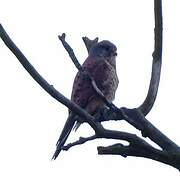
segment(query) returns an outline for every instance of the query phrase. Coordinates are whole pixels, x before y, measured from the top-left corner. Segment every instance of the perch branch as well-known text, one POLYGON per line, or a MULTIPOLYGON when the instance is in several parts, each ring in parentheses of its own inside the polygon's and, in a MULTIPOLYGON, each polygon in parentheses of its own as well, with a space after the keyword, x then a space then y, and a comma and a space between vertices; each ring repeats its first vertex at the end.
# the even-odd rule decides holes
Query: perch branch
POLYGON ((174 152, 180 152, 180 147, 171 140, 159 130, 151 123, 145 118, 142 112, 138 109, 133 109, 121 108, 121 112, 123 112, 123 116, 128 123, 132 125, 137 129, 140 130, 143 136, 146 137, 150 138, 153 142, 160 146, 163 150, 174 152))
POLYGON ((39 85, 49 94, 59 102, 66 106, 67 107, 71 110, 75 112, 76 112, 76 114, 84 118, 95 131, 97 131, 98 128, 97 123, 94 122, 95 120, 93 116, 92 116, 84 110, 79 106, 65 97, 44 79, 29 62, 27 59, 20 50, 14 43, 6 32, 1 24, 0 25, 0 36, 3 41, 6 45, 17 58, 22 65, 26 70, 39 85))
POLYGON ((72 147, 78 145, 84 144, 86 142, 100 138, 123 140, 124 140, 130 143, 129 144, 128 146, 118 143, 111 146, 105 147, 100 146, 96 149, 98 149, 98 154, 104 155, 105 154, 120 155, 124 157, 131 156, 142 157, 147 158, 161 162, 172 166, 180 170, 180 151, 178 152, 170 152, 162 150, 157 149, 152 146, 144 140, 134 134, 126 133, 128 132, 114 131, 102 128, 100 133, 97 135, 91 136, 86 138, 82 137, 77 141, 70 143, 62 148, 62 150, 68 150, 72 147))
MULTIPOLYGON (((143 114, 138 108, 130 109, 123 107, 116 111, 116 113, 111 113, 111 111, 107 109, 105 113, 103 114, 104 118, 103 117, 102 121, 117 120, 115 121, 124 120, 130 124, 137 129, 141 131, 143 137, 147 137, 152 140, 152 141, 158 145, 164 150, 174 152, 180 152, 180 147, 171 140, 158 129, 150 122, 147 120, 143 114)), ((99 122, 101 122, 100 120, 99 122)))
POLYGON ((153 59, 152 70, 150 83, 148 93, 146 97, 144 102, 140 105, 139 110, 145 115, 147 115, 149 113, 153 106, 155 102, 157 95, 159 84, 161 71, 162 57, 162 36, 163 38, 162 32, 163 28, 162 17, 162 4, 161 0, 154 0, 154 6, 155 24, 155 30, 154 28, 155 40, 154 46, 153 59))
MULTIPOLYGON (((98 122, 110 120, 111 118, 117 120, 124 119, 133 126, 141 131, 144 137, 148 137, 162 148, 162 150, 158 150, 152 146, 144 140, 136 135, 125 132, 108 130, 103 127, 100 123, 96 122, 95 123, 96 119, 84 110, 74 103, 65 97, 60 93, 42 77, 28 61, 21 51, 17 47, 13 42, 5 31, 1 24, 0 27, 0 36, 6 45, 13 53, 24 67, 39 85, 45 90, 54 98, 58 101, 66 106, 84 119, 95 131, 95 135, 87 138, 81 138, 77 141, 63 147, 64 150, 68 150, 69 148, 86 142, 98 138, 114 139, 119 140, 124 140, 130 143, 127 147, 121 144, 117 144, 107 147, 98 147, 99 154, 118 154, 124 156, 135 156, 144 157, 159 161, 163 163, 168 164, 180 170, 180 147, 173 142, 163 134, 148 121, 145 116, 151 109, 155 101, 157 93, 159 82, 160 77, 162 46, 162 23, 161 0, 155 0, 155 50, 153 54, 153 58, 152 75, 149 89, 148 94, 144 103, 140 107, 136 109, 118 108, 111 104, 108 105, 112 108, 110 110, 106 109, 105 112, 105 118, 98 122)), ((78 61, 72 49, 65 40, 65 34, 59 37, 59 38, 76 66, 80 71, 83 71, 81 66, 78 61)), ((92 41, 87 38, 83 39, 88 51, 89 51, 92 45, 98 42, 98 38, 92 41)), ((92 80, 90 76, 89 78, 91 81, 94 88, 99 95, 104 99, 102 94, 96 88, 96 84, 92 80)), ((87 75, 86 71, 84 75, 87 75)))
POLYGON ((129 133, 120 131, 110 130, 106 129, 102 127, 98 133, 98 134, 88 137, 80 137, 79 140, 76 141, 72 143, 67 144, 66 146, 62 147, 63 150, 67 150, 74 146, 78 145, 83 144, 86 142, 97 139, 101 138, 110 139, 123 140, 129 142, 131 144, 137 144, 145 146, 149 148, 153 147, 152 146, 146 142, 146 141, 134 134, 129 133))

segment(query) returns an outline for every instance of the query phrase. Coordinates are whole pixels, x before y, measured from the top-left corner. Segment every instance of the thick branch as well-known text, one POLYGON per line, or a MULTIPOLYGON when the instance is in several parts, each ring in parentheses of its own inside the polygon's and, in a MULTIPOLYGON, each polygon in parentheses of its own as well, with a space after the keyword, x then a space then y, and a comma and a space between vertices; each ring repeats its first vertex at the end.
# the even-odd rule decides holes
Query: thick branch
POLYGON ((148 137, 150 139, 162 148, 163 150, 173 152, 180 152, 180 147, 171 140, 158 129, 144 117, 144 115, 137 109, 129 109, 131 110, 126 109, 126 110, 124 109, 126 113, 127 119, 126 119, 130 124, 130 120, 132 122, 137 122, 135 123, 141 125, 142 129, 140 129, 142 134, 144 137, 148 137))
POLYGON ((103 146, 98 147, 98 154, 103 155, 120 155, 124 157, 131 156, 148 158, 153 160, 161 162, 174 167, 180 170, 180 154, 170 153, 166 151, 162 151, 154 148, 152 147, 148 147, 148 145, 140 144, 131 144, 127 146, 125 146, 121 144, 116 144, 111 146, 105 147, 101 147, 103 146))
POLYGON ((108 108, 106 106, 102 108, 101 111, 100 116, 98 117, 96 117, 96 121, 99 122, 109 121, 111 120, 115 121, 113 120, 117 121, 124 120, 124 115, 122 111, 122 108, 118 109, 120 108, 116 108, 116 110, 112 112, 112 110, 108 108))
POLYGON ((150 138, 153 142, 160 146, 163 150, 174 152, 180 152, 180 147, 171 140, 159 130, 150 122, 146 119, 140 110, 135 108, 136 109, 128 109, 124 107, 123 107, 119 109, 118 109, 117 113, 113 113, 116 115, 108 117, 108 115, 104 114, 105 117, 104 117, 103 121, 109 121, 111 117, 111 121, 114 117, 116 121, 117 120, 121 120, 123 119, 137 129, 140 130, 143 136, 146 137, 150 138), (119 114, 118 112, 119 110, 119 114))
POLYGON ((6 32, 1 24, 0 25, 0 36, 6 45, 17 58, 19 61, 27 71, 38 84, 47 92, 54 98, 59 102, 63 104, 71 110, 75 112, 76 112, 76 114, 84 118, 90 125, 95 131, 99 128, 97 126, 94 122, 94 117, 92 116, 84 110, 79 106, 68 99, 59 92, 43 78, 29 62, 27 59, 20 50, 14 43, 10 38, 6 32))
POLYGON ((98 147, 98 154, 105 154, 120 155, 124 157, 131 156, 142 157, 147 158, 161 162, 167 164, 176 168, 180 171, 180 151, 178 152, 172 152, 164 151, 155 148, 145 141, 139 137, 134 134, 127 133, 125 132, 108 130, 108 129, 101 128, 99 132, 98 130, 98 135, 91 136, 86 138, 81 138, 77 141, 73 143, 71 143, 67 145, 62 148, 64 150, 68 150, 72 147, 78 145, 84 144, 86 142, 99 138, 113 139, 122 140, 129 142, 129 143, 128 147, 122 144, 115 144, 111 146, 105 147, 101 147, 103 146, 98 147))
POLYGON ((154 5, 155 23, 155 31, 154 29, 155 35, 155 40, 153 56, 153 60, 151 78, 149 88, 147 96, 145 100, 139 108, 140 111, 145 115, 146 115, 149 113, 153 106, 155 102, 158 90, 160 78, 161 71, 162 57, 162 32, 163 28, 162 17, 162 4, 161 0, 154 0, 154 5))
POLYGON ((135 144, 140 145, 144 147, 146 147, 146 149, 151 149, 152 147, 151 145, 146 142, 146 141, 134 134, 129 133, 125 132, 112 130, 106 129, 101 126, 101 127, 98 132, 94 135, 86 138, 82 137, 80 137, 80 139, 72 143, 70 143, 62 148, 63 150, 67 150, 72 147, 77 145, 84 144, 85 142, 93 140, 99 138, 114 139, 119 140, 123 140, 129 142, 131 144, 135 144))

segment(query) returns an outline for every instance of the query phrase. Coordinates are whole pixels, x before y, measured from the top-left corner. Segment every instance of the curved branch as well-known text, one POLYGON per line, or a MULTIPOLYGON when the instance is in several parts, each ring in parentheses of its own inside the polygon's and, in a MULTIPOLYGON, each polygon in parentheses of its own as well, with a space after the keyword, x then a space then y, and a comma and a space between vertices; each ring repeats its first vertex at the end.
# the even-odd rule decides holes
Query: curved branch
POLYGON ((132 125, 136 128, 141 131, 141 132, 144 137, 148 137, 150 139, 155 143, 160 146, 163 150, 171 152, 180 152, 180 147, 171 140, 159 130, 151 123, 145 118, 141 111, 137 109, 133 109, 121 108, 121 112, 122 112, 125 119, 128 123, 132 125))
MULTIPOLYGON (((180 152, 180 147, 175 143, 171 140, 158 129, 150 122, 148 121, 140 110, 135 108, 134 109, 130 109, 123 107, 117 110, 116 113, 112 113, 110 117, 108 111, 109 110, 104 110, 107 111, 107 112, 103 113, 104 117, 102 121, 117 120, 121 120, 123 119, 137 129, 140 130, 143 137, 147 137, 159 146, 164 150, 170 152, 180 152), (105 114, 107 113, 107 115, 105 114)), ((98 121, 101 122, 101 120, 98 121)))
POLYGON ((63 147, 62 150, 68 150, 72 147, 74 146, 83 144, 89 141, 94 140, 98 138, 115 139, 120 140, 124 140, 130 143, 126 146, 120 143, 116 144, 106 147, 99 146, 97 149, 98 149, 98 154, 103 155, 107 154, 114 155, 120 155, 124 157, 131 156, 142 157, 147 158, 167 164, 176 168, 180 171, 180 151, 178 152, 170 152, 162 150, 157 149, 152 146, 144 140, 134 134, 126 133, 128 132, 115 131, 102 128, 101 128, 97 135, 94 135, 86 138, 82 138, 82 137, 77 141, 69 144, 63 147))
POLYGON ((162 57, 162 32, 163 28, 162 17, 162 4, 161 0, 154 0, 154 5, 155 23, 155 31, 154 29, 155 35, 155 40, 153 56, 153 60, 151 78, 148 93, 144 102, 139 106, 139 110, 145 115, 146 115, 149 113, 153 106, 155 102, 158 90, 160 78, 161 71, 162 57))

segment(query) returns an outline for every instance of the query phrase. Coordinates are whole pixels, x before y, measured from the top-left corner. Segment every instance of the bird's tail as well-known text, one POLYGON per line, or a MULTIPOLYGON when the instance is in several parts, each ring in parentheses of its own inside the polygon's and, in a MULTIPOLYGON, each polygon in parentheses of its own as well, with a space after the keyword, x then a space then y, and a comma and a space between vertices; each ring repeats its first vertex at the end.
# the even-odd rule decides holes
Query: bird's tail
POLYGON ((67 120, 61 133, 56 145, 56 150, 52 158, 54 160, 57 158, 62 149, 62 148, 64 145, 71 131, 72 130, 75 123, 75 119, 73 113, 70 113, 70 114, 67 120))
POLYGON ((78 128, 79 128, 82 123, 77 121, 76 121, 74 125, 73 130, 76 132, 78 128))

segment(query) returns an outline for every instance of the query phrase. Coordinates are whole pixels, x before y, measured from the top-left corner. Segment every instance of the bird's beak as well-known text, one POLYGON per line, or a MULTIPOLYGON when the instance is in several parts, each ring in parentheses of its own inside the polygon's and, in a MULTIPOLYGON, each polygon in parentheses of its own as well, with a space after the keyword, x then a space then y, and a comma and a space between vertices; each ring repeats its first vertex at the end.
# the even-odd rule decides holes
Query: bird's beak
POLYGON ((114 51, 113 56, 117 56, 118 55, 116 51, 115 53, 114 51))

